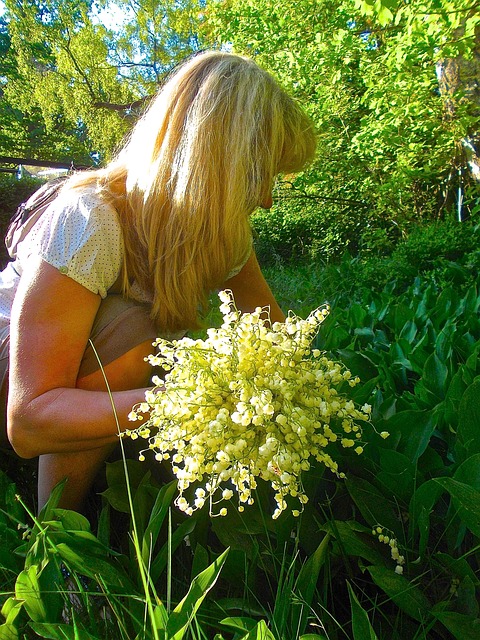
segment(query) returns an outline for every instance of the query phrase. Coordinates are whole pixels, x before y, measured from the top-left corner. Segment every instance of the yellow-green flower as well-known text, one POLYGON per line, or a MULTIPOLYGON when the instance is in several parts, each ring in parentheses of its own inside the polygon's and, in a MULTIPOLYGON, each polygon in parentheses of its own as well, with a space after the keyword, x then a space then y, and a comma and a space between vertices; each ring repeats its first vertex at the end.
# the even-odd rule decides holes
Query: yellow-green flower
POLYGON ((287 497, 298 501, 300 509, 293 509, 294 515, 299 515, 308 499, 303 490, 301 474, 309 469, 312 459, 322 463, 340 478, 345 477, 329 453, 330 446, 337 441, 344 447, 354 447, 357 455, 363 452, 361 423, 370 420, 370 405, 359 408, 338 390, 342 382, 354 387, 359 382, 340 364, 332 361, 311 346, 321 324, 328 314, 328 308, 316 309, 304 320, 290 312, 284 323, 270 323, 268 308, 258 308, 252 313, 242 314, 236 309, 231 291, 219 292, 223 320, 221 327, 208 329, 206 339, 156 340, 158 353, 148 358, 152 365, 160 366, 167 372, 164 380, 154 378, 155 387, 146 392, 145 401, 133 408, 129 419, 142 420, 147 413, 149 418, 136 429, 125 431, 126 436, 146 438, 157 460, 171 460, 179 491, 175 504, 187 515, 209 503, 211 515, 225 515, 228 511, 224 505, 216 512, 213 506, 237 496, 237 509, 253 503, 258 477, 272 484, 276 506, 274 519, 287 509, 287 497), (194 483, 198 485, 191 504, 183 494, 194 483))

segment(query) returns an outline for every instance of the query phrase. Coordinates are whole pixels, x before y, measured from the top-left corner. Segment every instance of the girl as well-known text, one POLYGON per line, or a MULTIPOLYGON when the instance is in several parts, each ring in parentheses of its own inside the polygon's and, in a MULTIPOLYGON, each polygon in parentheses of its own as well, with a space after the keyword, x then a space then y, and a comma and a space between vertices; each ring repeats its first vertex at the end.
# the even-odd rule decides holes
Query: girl
POLYGON ((312 125, 302 110, 263 69, 249 59, 228 53, 206 52, 183 63, 161 89, 119 153, 105 168, 72 176, 20 246, 17 257, 0 275, 0 331, 4 397, 8 394, 6 419, 8 439, 18 455, 27 458, 39 456, 38 500, 41 507, 58 481, 67 478, 61 506, 79 510, 99 468, 118 439, 116 421, 99 360, 108 379, 121 431, 129 427, 127 416, 133 405, 142 400, 151 378, 150 366, 144 360, 157 336, 176 336, 198 326, 198 316, 212 290, 230 287, 240 310, 245 311, 270 304, 272 321, 285 319, 263 277, 253 251, 249 216, 257 206, 271 207, 273 182, 277 173, 299 171, 314 154, 315 140, 312 125))

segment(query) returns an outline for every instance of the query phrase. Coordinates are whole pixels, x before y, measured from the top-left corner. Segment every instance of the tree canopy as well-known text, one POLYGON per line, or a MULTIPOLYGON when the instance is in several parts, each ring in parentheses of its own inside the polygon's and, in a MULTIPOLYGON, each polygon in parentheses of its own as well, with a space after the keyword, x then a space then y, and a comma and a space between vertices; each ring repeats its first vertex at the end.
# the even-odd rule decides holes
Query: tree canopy
POLYGON ((401 220, 436 217, 452 207, 461 179, 463 187, 476 184, 469 169, 475 169, 479 123, 480 2, 473 0, 341 0, 283 0, 118 0, 5 0, 6 11, 0 23, 0 110, 2 121, 0 152, 13 154, 22 150, 55 160, 71 156, 83 162, 93 153, 107 160, 170 68, 191 52, 211 47, 223 47, 252 57, 274 73, 308 110, 318 130, 319 150, 315 164, 292 184, 285 181, 284 201, 301 192, 310 204, 328 215, 348 211, 353 227, 357 218, 382 217, 385 228, 399 228, 401 220), (113 25, 101 23, 106 10, 118 18, 113 25))
POLYGON ((199 47, 199 40, 192 21, 196 11, 195 0, 182 0, 175 2, 152 0, 103 0, 97 3, 86 0, 6 0, 6 14, 3 20, 5 34, 4 45, 11 67, 10 73, 3 73, 3 103, 21 115, 17 120, 39 117, 47 136, 56 131, 63 133, 57 144, 43 146, 42 153, 50 156, 98 153, 106 159, 129 128, 130 123, 167 72, 182 58, 199 47), (115 9, 122 20, 117 28, 107 28, 101 22, 102 11, 115 9))

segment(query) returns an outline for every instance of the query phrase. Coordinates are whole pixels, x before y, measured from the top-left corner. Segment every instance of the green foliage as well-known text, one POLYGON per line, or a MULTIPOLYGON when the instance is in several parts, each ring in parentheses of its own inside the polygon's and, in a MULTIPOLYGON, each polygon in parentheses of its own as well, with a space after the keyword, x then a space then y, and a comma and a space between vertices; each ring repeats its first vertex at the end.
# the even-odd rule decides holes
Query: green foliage
POLYGON ((109 158, 131 125, 132 115, 138 116, 142 100, 153 94, 167 72, 184 56, 199 48, 201 38, 197 35, 198 9, 195 0, 176 3, 143 1, 139 3, 122 0, 107 0, 97 4, 87 0, 57 0, 42 2, 31 0, 22 3, 6 0, 6 13, 3 19, 4 46, 8 52, 9 67, 2 79, 1 108, 10 115, 10 126, 23 133, 17 142, 13 134, 4 141, 4 150, 17 151, 38 157, 75 160, 77 164, 86 163, 91 152, 99 153, 102 158, 109 158), (101 10, 113 11, 120 22, 115 29, 107 28, 100 22, 101 10), (25 120, 36 127, 36 138, 25 131, 25 120))
MULTIPOLYGON (((232 43, 234 50, 251 55, 275 74, 309 111, 318 130, 319 146, 317 159, 308 172, 295 181, 311 196, 332 204, 337 214, 352 201, 360 204, 379 228, 403 227, 406 221, 420 218, 433 219, 437 214, 450 210, 455 200, 458 167, 468 168, 459 142, 478 131, 478 107, 473 91, 462 85, 462 78, 468 78, 468 65, 477 44, 474 25, 478 25, 478 6, 469 0, 441 1, 431 0, 421 3, 298 0, 279 3, 272 0, 227 0, 208 3, 207 24, 219 44, 232 43), (457 75, 448 88, 439 83, 437 72, 447 57, 453 60, 450 70, 461 64, 462 73, 457 75)), ((472 59, 469 86, 474 87, 478 71, 472 59)), ((355 217, 356 204, 350 204, 351 218, 355 217)))
POLYGON ((34 523, 14 498, 15 489, 4 475, 4 519, 0 519, 1 545, 3 637, 88 638, 187 638, 305 640, 375 639, 460 640, 475 638, 479 627, 480 446, 477 432, 480 418, 480 295, 476 275, 459 288, 454 282, 440 288, 432 279, 418 277, 408 288, 394 281, 377 290, 350 283, 358 261, 345 259, 338 266, 330 266, 321 274, 305 264, 295 272, 284 266, 272 286, 284 305, 303 315, 329 297, 332 309, 317 339, 317 346, 342 362, 363 381, 354 391, 356 403, 373 405, 368 443, 361 458, 340 447, 337 453, 348 479, 340 480, 322 468, 313 467, 303 478, 309 500, 299 520, 285 512, 276 522, 270 519, 272 497, 265 483, 259 482, 255 504, 242 514, 232 510, 227 517, 210 519, 202 510, 189 519, 171 507, 176 487, 145 472, 145 463, 128 461, 128 486, 122 461, 110 464, 96 535, 84 517, 55 507, 60 487, 34 523), (153 606, 148 614, 147 591, 153 606))
POLYGON ((256 252, 262 264, 266 265, 274 263, 280 259, 283 262, 302 260, 317 260, 328 261, 339 257, 347 250, 354 254, 359 251, 359 240, 367 227, 368 221, 363 207, 339 210, 338 206, 330 203, 314 202, 300 198, 279 199, 272 210, 268 211, 259 209, 252 216, 256 252))

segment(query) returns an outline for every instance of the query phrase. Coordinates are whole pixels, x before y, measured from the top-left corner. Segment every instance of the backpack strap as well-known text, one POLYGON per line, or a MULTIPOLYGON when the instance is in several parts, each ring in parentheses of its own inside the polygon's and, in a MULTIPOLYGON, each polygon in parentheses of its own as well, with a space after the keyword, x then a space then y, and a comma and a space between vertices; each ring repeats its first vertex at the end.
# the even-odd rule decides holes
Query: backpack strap
POLYGON ((47 208, 56 197, 68 176, 61 176, 46 183, 36 191, 24 202, 19 205, 16 211, 11 218, 5 237, 5 243, 8 253, 12 259, 16 259, 18 247, 47 208))

